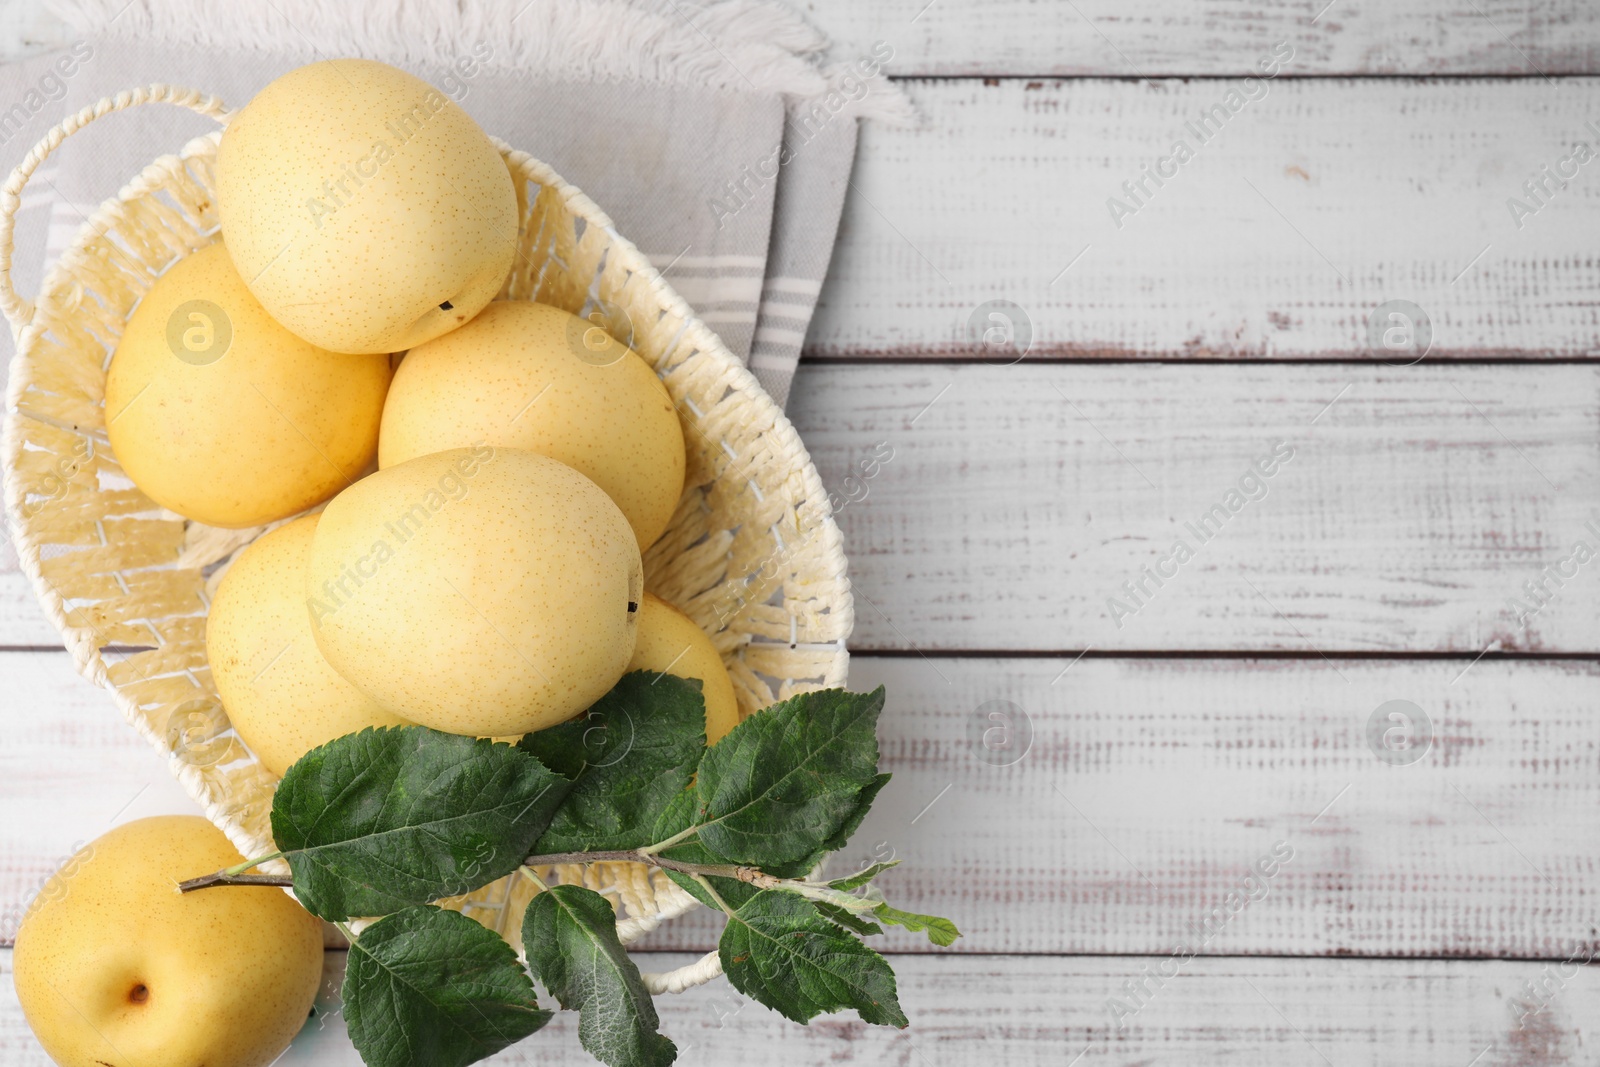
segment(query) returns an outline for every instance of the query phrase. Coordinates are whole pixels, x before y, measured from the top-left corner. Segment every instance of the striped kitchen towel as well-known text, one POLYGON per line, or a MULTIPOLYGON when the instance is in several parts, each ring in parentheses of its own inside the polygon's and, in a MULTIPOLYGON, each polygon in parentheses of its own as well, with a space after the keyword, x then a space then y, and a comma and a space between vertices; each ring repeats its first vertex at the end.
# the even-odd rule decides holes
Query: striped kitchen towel
MULTIPOLYGON (((62 21, 61 49, 0 68, 0 164, 13 165, 60 116, 125 88, 161 81, 211 92, 237 108, 279 73, 319 59, 356 55, 394 63, 430 81, 464 107, 486 130, 547 162, 597 202, 781 403, 785 402, 833 248, 861 118, 910 121, 910 104, 886 76, 893 49, 880 44, 862 54, 824 63, 825 40, 787 6, 766 0, 422 0, 401 5, 353 4, 338 0, 280 0, 258 5, 226 0, 51 0, 62 21)), ((49 220, 29 208, 18 225, 17 280, 36 287, 40 264, 53 259, 96 205, 154 157, 213 127, 208 120, 174 109, 143 109, 97 123, 64 145, 37 186, 49 220)))

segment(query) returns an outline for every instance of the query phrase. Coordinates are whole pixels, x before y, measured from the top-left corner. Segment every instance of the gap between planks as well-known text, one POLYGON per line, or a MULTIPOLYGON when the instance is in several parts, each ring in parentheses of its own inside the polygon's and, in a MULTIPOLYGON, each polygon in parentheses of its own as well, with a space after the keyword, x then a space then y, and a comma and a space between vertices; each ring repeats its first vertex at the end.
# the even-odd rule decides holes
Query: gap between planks
MULTIPOLYGON (((1600 948, 1592 907, 1600 826, 1600 743, 1595 730, 1600 664, 1561 662, 1456 663, 1097 659, 1071 665, 1043 660, 859 658, 853 664, 851 688, 887 687, 888 701, 879 730, 882 767, 894 775, 865 824, 832 864, 839 873, 892 856, 904 861, 882 881, 896 906, 951 917, 965 933, 954 952, 1143 955, 1171 951, 1240 889, 1255 863, 1282 841, 1295 848, 1255 901, 1211 932, 1203 952, 1227 956, 1563 959, 1574 950, 1600 948), (1380 707, 1405 700, 1428 716, 1409 733, 1417 758, 1399 764, 1381 758, 1371 730, 1380 707)), ((20 709, 0 759, 0 905, 20 905, 73 847, 130 818, 196 810, 149 747, 59 653, 14 655, 7 665, 8 698, 20 709)), ((701 911, 650 934, 643 949, 703 951, 716 944, 716 917, 701 911)), ((880 941, 895 951, 934 952, 924 938, 895 931, 880 941)), ((1395 723, 1377 716, 1386 740, 1395 723)))
POLYGON ((1593 252, 1584 241, 1600 211, 1600 181, 1583 166, 1554 194, 1531 200, 1522 187, 1581 139, 1593 146, 1600 80, 1586 76, 1562 83, 1558 93, 1540 81, 1279 80, 1201 141, 1192 132, 1196 117, 1221 104, 1231 87, 1209 82, 906 82, 926 121, 905 130, 867 123, 835 254, 806 347, 813 356, 967 357, 980 348, 971 318, 996 299, 1020 307, 1029 358, 1349 359, 1375 353, 1368 320, 1386 301, 1411 300, 1429 317, 1432 358, 1527 360, 1594 355, 1593 252), (1193 155, 1161 179, 1142 178, 1180 139, 1193 155), (1515 218, 1508 206, 1514 197, 1537 210, 1515 218), (1145 182, 1142 195, 1124 190, 1123 182, 1145 182))

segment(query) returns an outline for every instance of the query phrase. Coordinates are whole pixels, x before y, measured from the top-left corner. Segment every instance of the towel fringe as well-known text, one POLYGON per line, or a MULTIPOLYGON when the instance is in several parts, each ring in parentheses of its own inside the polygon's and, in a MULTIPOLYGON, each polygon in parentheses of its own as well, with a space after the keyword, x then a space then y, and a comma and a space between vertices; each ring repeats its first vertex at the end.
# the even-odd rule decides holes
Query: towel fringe
MULTIPOLYGON (((51 0, 49 6, 80 33, 106 32, 176 45, 253 51, 314 46, 322 56, 354 56, 413 65, 471 60, 493 70, 512 70, 552 79, 655 82, 712 87, 730 91, 781 94, 794 100, 827 96, 830 72, 813 62, 828 40, 786 4, 762 0, 434 0, 414 0, 368 10, 359 24, 351 19, 347 0, 297 0, 292 4, 242 4, 232 0, 51 0)), ((890 119, 910 109, 902 94, 880 77, 854 109, 859 115, 882 113, 890 119)))

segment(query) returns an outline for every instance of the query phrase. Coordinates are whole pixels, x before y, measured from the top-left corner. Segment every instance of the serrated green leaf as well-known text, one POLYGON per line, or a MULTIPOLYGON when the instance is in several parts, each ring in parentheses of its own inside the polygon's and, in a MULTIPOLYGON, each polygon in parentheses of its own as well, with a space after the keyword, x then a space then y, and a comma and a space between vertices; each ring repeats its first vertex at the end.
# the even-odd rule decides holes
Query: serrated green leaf
POLYGON ((843 849, 870 811, 877 795, 892 777, 888 772, 876 776, 857 796, 854 807, 839 828, 813 852, 786 865, 784 870, 765 868, 768 872, 781 877, 805 877, 829 854, 843 849))
POLYGON ((314 749, 294 764, 277 787, 271 817, 275 841, 289 863, 299 901, 314 914, 331 921, 383 914, 476 889, 518 868, 550 820, 570 784, 526 752, 510 746, 413 726, 362 730, 314 749))
POLYGON ((766 890, 756 894, 730 916, 719 943, 719 957, 733 987, 801 1024, 821 1013, 854 1007, 865 1022, 903 1027, 909 1024, 898 1005, 895 978, 886 961, 850 934, 823 917, 810 902, 788 891, 766 890))
MULTIPOLYGON (((889 772, 876 775, 857 795, 854 807, 837 829, 822 845, 820 851, 824 854, 839 851, 846 846, 869 812, 878 794, 893 776, 889 772)), ((873 758, 876 767, 876 751, 873 758)))
MULTIPOLYGON (((760 890, 751 884, 734 879, 717 876, 708 876, 707 880, 711 882, 716 891, 730 907, 737 908, 760 890)), ((669 870, 665 872, 670 879, 706 906, 720 910, 720 906, 691 875, 669 870)))
MULTIPOLYGON (((693 825, 697 800, 693 789, 682 792, 671 801, 658 820, 652 835, 656 841, 668 840, 693 825)), ((728 864, 727 860, 714 854, 697 840, 692 838, 660 852, 663 857, 683 862, 710 865, 728 864)), ((735 907, 755 892, 754 887, 736 880, 718 877, 710 879, 718 892, 735 907)), ((704 905, 717 909, 717 903, 691 875, 670 870, 664 870, 668 877, 704 905)))
POLYGON ((573 786, 535 848, 540 854, 629 849, 654 843, 651 831, 663 811, 689 785, 705 749, 705 712, 698 681, 649 671, 637 671, 624 675, 617 685, 579 719, 524 736, 518 746, 573 781, 573 786))
POLYGON ((827 883, 830 888, 842 891, 852 890, 870 882, 879 874, 898 865, 899 859, 871 864, 854 874, 843 878, 832 880, 827 883))
POLYGON ((885 904, 878 904, 873 913, 884 922, 903 927, 912 932, 926 931, 929 940, 936 945, 946 948, 961 936, 958 930, 951 920, 941 917, 905 912, 885 904))
POLYGON ((656 843, 674 838, 694 824, 697 799, 695 791, 691 788, 686 788, 679 791, 670 798, 658 816, 651 835, 656 843))
POLYGON ((543 1027, 553 1014, 538 1007, 532 983, 504 939, 468 917, 426 905, 399 911, 366 929, 351 946, 343 988, 344 1013, 351 1039, 367 1067, 464 1067, 499 1051, 543 1027))
POLYGON ((865 813, 859 800, 864 790, 882 784, 877 773, 878 749, 875 726, 885 698, 882 687, 870 694, 855 694, 836 689, 796 695, 745 719, 702 756, 696 785, 698 838, 708 849, 732 862, 767 867, 813 856, 842 831, 853 830, 865 813))
MULTIPOLYGON (((686 790, 665 809, 653 835, 657 841, 668 840, 692 825, 697 802, 694 790, 686 790)), ((691 838, 660 852, 664 858, 701 865, 727 865, 732 862, 711 852, 701 841, 691 838)), ((708 879, 716 890, 731 907, 737 907, 758 891, 753 885, 735 879, 713 876, 708 879)), ((721 910, 719 904, 692 875, 665 869, 668 877, 706 906, 721 910)), ((789 869, 794 865, 768 865, 764 871, 778 877, 799 877, 811 869, 798 870, 789 869)))
POLYGON ((858 934, 869 936, 882 934, 883 930, 880 926, 841 906, 824 901, 812 900, 812 905, 827 919, 858 934))
MULTIPOLYGON (((691 789, 674 800, 659 822, 653 835, 657 841, 667 840, 691 826, 697 801, 691 789)), ((696 838, 692 838, 661 851, 663 857, 689 863, 713 865, 727 865, 735 862, 714 853, 696 838)), ((778 864, 767 863, 758 865, 763 872, 781 878, 799 878, 807 876, 815 867, 821 854, 813 854, 793 862, 778 864)), ((699 895, 701 890, 690 890, 699 895)))
POLYGON ((617 937, 614 911, 603 896, 577 885, 557 885, 533 897, 524 914, 522 937, 530 969, 565 1008, 579 1011, 579 1041, 592 1056, 611 1067, 664 1067, 676 1060, 675 1044, 658 1032, 659 1020, 651 996, 645 988, 639 970, 617 937))

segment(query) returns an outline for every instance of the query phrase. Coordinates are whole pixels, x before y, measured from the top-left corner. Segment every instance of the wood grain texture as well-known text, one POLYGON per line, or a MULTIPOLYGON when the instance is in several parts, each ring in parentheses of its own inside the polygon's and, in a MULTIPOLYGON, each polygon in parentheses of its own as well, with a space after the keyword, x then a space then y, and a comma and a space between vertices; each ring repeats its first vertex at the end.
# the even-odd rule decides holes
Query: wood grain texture
POLYGON ((1600 649, 1596 565, 1567 564, 1571 575, 1524 628, 1507 602, 1563 560, 1579 539, 1600 552, 1600 537, 1585 524, 1600 517, 1598 372, 1585 365, 1321 365, 1059 364, 1000 367, 936 364, 803 367, 790 412, 836 501, 844 533, 858 609, 853 648, 912 650, 1281 650, 1311 657, 1338 651, 1478 653, 1494 643, 1496 650, 1594 652, 1600 649), (1252 463, 1282 442, 1295 452, 1265 480, 1252 476, 1252 463), (879 441, 894 454, 869 480, 860 477, 879 441), (1178 564, 1172 553, 1182 539, 1194 556, 1178 564), (1190 529, 1211 513, 1209 541, 1190 529), (1147 565, 1168 574, 1159 586, 1141 573, 1147 565), (1228 495, 1264 485, 1260 500, 1228 495), (1143 582, 1143 605, 1123 586, 1143 582))
POLYGON ((166 761, 124 721, 106 694, 76 674, 65 651, 41 653, 0 652, 0 708, 4 708, 4 741, 0 745, 0 943, 9 944, 22 911, 46 878, 82 844, 131 819, 160 814, 201 814, 168 770, 166 761))
POLYGON ((857 0, 804 0, 796 5, 833 39, 835 56, 863 55, 880 39, 895 47, 894 73, 926 75, 1107 75, 1111 76, 1222 75, 1245 73, 1280 39, 1295 42, 1301 74, 1452 74, 1485 73, 1527 75, 1593 72, 1600 63, 1600 12, 1578 0, 1528 5, 1504 0, 1223 0, 1176 3, 1165 0, 985 0, 981 4, 948 0, 897 0, 887 3, 862 3, 857 0))
MULTIPOLYGON (((1333 1063, 1502 1067, 1590 1063, 1594 1021, 1600 1013, 1600 979, 1595 970, 1528 963, 1371 961, 1195 960, 1182 969, 1182 977, 1149 994, 1136 1014, 1117 1016, 1106 1005, 1160 959, 1089 959, 981 956, 896 956, 899 997, 913 1023, 906 1031, 864 1025, 853 1014, 826 1016, 803 1028, 742 997, 722 980, 683 994, 656 998, 662 1029, 680 1047, 679 1064, 718 1067, 770 1063, 801 1067, 847 1064, 947 1067, 978 1062, 1023 1067, 1160 1063, 1254 1067, 1333 1063)), ((278 1066, 359 1067, 361 1061, 349 1044, 336 995, 347 954, 329 952, 318 1010, 278 1066)), ((562 1012, 547 1028, 485 1064, 591 1067, 595 1061, 580 1049, 573 1014, 562 1012)), ((10 981, 0 982, 0 1056, 9 1067, 50 1067, 19 1011, 10 981)), ((644 967, 661 970, 690 961, 687 955, 648 956, 644 967)), ((0 968, 10 969, 7 949, 0 968)))
MULTIPOLYGON (((833 41, 833 56, 846 59, 869 53, 878 40, 896 49, 891 71, 904 75, 1055 75, 1114 76, 1229 75, 1250 72, 1259 57, 1284 38, 1295 42, 1303 74, 1498 74, 1529 76, 1594 72, 1600 65, 1600 12, 1579 0, 1527 4, 1503 0, 1265 0, 1215 0, 1178 4, 1165 0, 985 0, 981 4, 936 0, 897 0, 891 3, 862 3, 858 0, 800 0, 794 5, 833 41)), ((19 4, 0 8, 0 59, 11 59, 66 45, 72 36, 65 23, 44 9, 19 4)))
POLYGON ((27 581, 17 568, 15 555, 8 540, 0 539, 0 648, 35 646, 59 647, 61 643, 59 635, 47 621, 27 581))
MULTIPOLYGON (((1600 196, 1589 169, 1517 232, 1502 203, 1524 176, 1581 127, 1600 82, 1579 79, 1553 95, 1543 83, 1282 82, 1241 115, 1118 233, 1103 216, 1103 199, 1203 103, 1222 98, 1218 83, 951 84, 917 86, 931 123, 919 132, 868 129, 855 183, 858 190, 811 344, 824 355, 972 355, 966 320, 981 301, 1005 297, 1026 308, 1036 339, 1031 354, 1250 358, 1257 355, 1365 358, 1366 316, 1380 300, 1404 295, 1427 307, 1437 329, 1433 356, 1500 354, 1581 356, 1592 349, 1600 315, 1593 293, 1594 260, 1586 244, 1600 196), (1088 236, 1096 225, 1112 239, 1095 245, 1088 236), (1093 247, 1052 285, 1086 243, 1093 247)), ((1424 465, 1384 477, 1433 479, 1426 497, 1396 502, 1418 516, 1397 538, 1414 540, 1426 555, 1421 573, 1482 586, 1506 560, 1548 548, 1532 538, 1568 536, 1449 473, 1451 454, 1434 452, 1424 465), (1450 529, 1443 556, 1429 533, 1463 510, 1496 525, 1450 529), (1459 537, 1475 537, 1489 558, 1489 571, 1456 565, 1459 537)), ((1478 650, 1471 619, 1456 614, 1456 591, 1407 576, 1399 593, 1333 630, 1333 647, 1478 650)), ((1296 648, 1300 638, 1278 620, 1267 644, 1231 613, 1186 618, 1175 644, 1149 632, 1129 648, 1296 648)), ((0 645, 55 644, 6 546, 0 549, 0 645)), ((1057 485, 1103 476, 1122 508, 1144 482, 1118 483, 1130 473, 1074 413, 1064 425, 1093 446, 1057 485)), ((1052 555, 1033 558, 1025 597, 1055 599, 1054 568, 1075 564, 1063 532, 1011 525, 998 540, 1047 542, 1052 555)), ((1059 633, 1045 639, 1034 614, 1021 644, 1003 627, 975 638, 906 631, 946 647, 1064 647, 1097 641, 1059 633)), ((987 502, 990 515, 1054 518, 1077 507, 1038 481, 987 502)), ((1564 605, 1543 618, 1544 640, 1513 647, 1594 648, 1593 612, 1564 605), (1569 608, 1581 616, 1569 642, 1557 622, 1569 608)), ((1291 530, 1291 541, 1318 543, 1323 529, 1377 520, 1378 497, 1362 497, 1332 508, 1307 500, 1321 526, 1291 530)), ((874 568, 925 576, 927 569, 888 558, 876 531, 851 545, 853 567, 874 597, 874 568)), ((1004 604, 1011 591, 923 585, 909 596, 1004 604)), ((1219 367, 1182 386, 1203 395, 1232 388, 1237 371, 1219 367)), ((1374 408, 1366 445, 1348 454, 1350 463, 1392 445, 1374 408)), ((918 625, 984 622, 977 610, 920 612, 918 625)), ((794 401, 798 419, 809 420, 808 380, 833 404, 827 378, 804 376, 794 401)), ((861 613, 863 644, 885 648, 885 624, 870 607, 861 613)), ((1508 459, 1505 442, 1480 421, 1480 456, 1508 459)), ((904 523, 893 519, 904 538, 941 543, 952 524, 926 531, 904 523)), ((1345 597, 1346 572, 1307 576, 1345 597)), ((1512 394, 1530 394, 1518 371, 1481 371, 1507 380, 1512 394)), ((1303 566, 1278 556, 1276 540, 1267 542, 1267 569, 1303 566)), ((946 442, 969 462, 988 441, 946 442)), ((1070 592, 1104 607, 1085 580, 1074 580, 1070 592)), ((1134 538, 1157 536, 1168 512, 1156 513, 1157 529, 1120 529, 1134 538)), ((1014 463, 986 475, 994 486, 1026 466, 1014 463)), ((1427 437, 1406 432, 1404 449, 1426 452, 1427 437)), ((922 493, 909 510, 926 515, 937 498, 922 493)), ((903 381, 918 390, 932 375, 915 369, 903 381)), ((1004 572, 1013 560, 993 556, 983 567, 1004 572)), ((1160 426, 1150 426, 1151 445, 1162 450, 1160 426)), ((942 547, 933 554, 940 568, 952 563, 942 547)), ((1209 432, 1202 412, 1190 432, 1209 432)), ((1113 552, 1149 547, 1125 540, 1113 552)), ((1299 624, 1298 606, 1279 604, 1299 624)), ((1280 392, 1265 377, 1254 387, 1280 392)))
MULTIPOLYGON (((1600 833, 1600 666, 1590 663, 1478 662, 1427 662, 1084 659, 1069 667, 1068 659, 861 658, 852 663, 851 688, 888 687, 888 703, 880 728, 884 768, 895 774, 860 831, 833 863, 842 872, 892 854, 903 862, 880 881, 896 905, 953 918, 964 934, 954 951, 1162 954, 1188 945, 1201 954, 1553 958, 1600 948, 1593 903, 1600 867, 1592 844, 1600 833), (1385 763, 1368 744, 1369 718, 1390 700, 1410 700, 1429 717, 1410 750, 1387 749, 1412 764, 1385 763), (1276 849, 1293 853, 1267 878, 1254 866, 1276 849), (1245 886, 1257 899, 1235 910, 1229 895, 1245 886)), ((646 943, 657 948, 709 948, 720 923, 704 912, 662 928, 646 943)), ((897 932, 884 940, 898 951, 929 951, 927 942, 897 932)))
MULTIPOLYGON (((864 5, 855 0, 803 0, 794 5, 831 39, 835 57, 866 55, 880 39, 895 47, 894 72, 907 75, 1217 76, 1249 72, 1260 55, 1285 38, 1295 41, 1305 74, 1463 74, 1552 75, 1593 72, 1600 64, 1600 13, 1578 0, 1527 5, 1503 0, 1414 0, 1394 4, 1375 0, 1319 0, 1215 0, 1183 5, 1157 0, 986 0, 981 4, 918 0, 864 5)), ((72 38, 67 25, 46 10, 19 6, 0 8, 0 58, 10 59, 65 45, 72 38)))
MULTIPOLYGON (((1600 541, 1584 524, 1600 516, 1595 432, 1600 423, 1596 370, 1582 365, 1422 365, 1406 368, 1353 365, 1024 364, 1013 367, 922 365, 822 366, 802 369, 790 411, 838 504, 858 600, 854 646, 861 649, 1170 650, 1451 652, 1600 650, 1600 607, 1593 564, 1581 567, 1523 627, 1509 598, 1533 605, 1521 586, 1567 556, 1576 540, 1600 541), (1266 497, 1247 503, 1205 544, 1188 531, 1282 441, 1296 451, 1265 483, 1266 497), (1196 554, 1157 590, 1141 568, 1163 565, 1181 537, 1196 554), (894 453, 869 480, 859 476, 881 443, 894 453), (1121 586, 1139 580, 1150 595, 1142 607, 1121 586)), ((0 604, 0 641, 52 645, 56 638, 13 569, 0 604)))
MULTIPOLYGON (((1211 921, 1202 954, 1564 957, 1576 948, 1600 948, 1592 911, 1600 817, 1599 664, 1578 662, 1434 661, 1136 659, 1060 659, 856 657, 851 688, 888 687, 889 701, 880 729, 884 768, 895 774, 866 823, 833 865, 842 871, 891 853, 904 862, 882 882, 898 906, 951 916, 965 933, 956 952, 1169 953, 1211 921), (1367 743, 1368 719, 1380 705, 1395 698, 1415 702, 1431 720, 1431 743, 1410 766, 1381 762, 1367 743), (1240 912, 1218 922, 1213 913, 1280 841, 1294 851, 1240 912)), ((120 817, 192 808, 166 779, 164 762, 67 669, 62 653, 6 653, 0 667, 23 699, 0 769, 5 899, 20 903, 78 838, 92 838, 120 817)), ((719 922, 707 911, 672 922, 651 936, 646 947, 703 951, 714 945, 719 922)), ((896 951, 929 951, 921 937, 896 933, 882 940, 896 951)))
POLYGON ((1031 323, 1031 357, 1376 359, 1368 343, 1368 316, 1385 301, 1405 299, 1422 307, 1432 324, 1432 358, 1588 356, 1596 353, 1596 263, 1590 238, 1600 220, 1600 162, 1583 165, 1532 214, 1513 216, 1508 199, 1538 206, 1521 186, 1560 163, 1579 139, 1600 152, 1599 80, 1559 81, 1278 80, 1261 83, 1205 144, 1187 127, 1240 88, 1233 81, 916 80, 905 85, 926 118, 915 130, 866 124, 835 256, 807 344, 812 356, 972 356, 984 352, 967 325, 975 307, 998 298, 1021 305, 1031 323), (1171 176, 1136 199, 1120 188, 1159 164, 1171 176), (1158 164, 1181 138, 1193 154, 1187 163, 1158 164), (1135 213, 1114 218, 1107 202, 1115 196, 1135 213))

